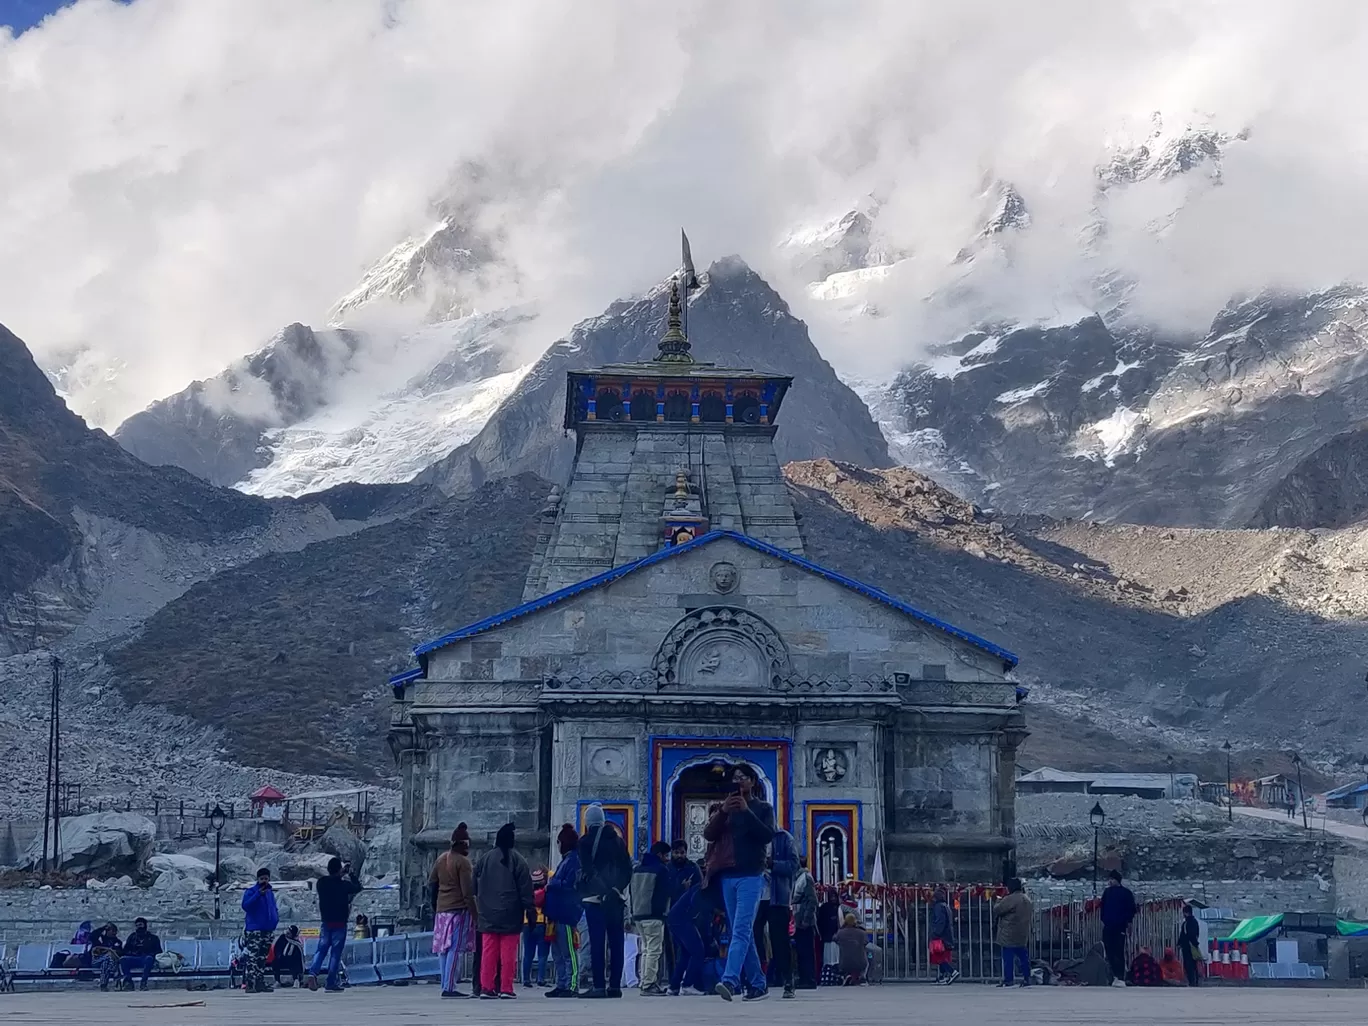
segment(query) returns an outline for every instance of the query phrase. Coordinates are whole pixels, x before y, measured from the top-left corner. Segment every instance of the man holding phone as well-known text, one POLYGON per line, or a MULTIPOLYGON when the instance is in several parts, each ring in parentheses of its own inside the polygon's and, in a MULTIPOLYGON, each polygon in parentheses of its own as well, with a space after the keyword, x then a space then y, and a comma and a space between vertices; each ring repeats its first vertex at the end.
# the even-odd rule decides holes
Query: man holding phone
POLYGON ((713 843, 716 857, 710 864, 709 884, 718 883, 725 904, 731 938, 723 977, 714 990, 727 1002, 744 987, 743 1000, 758 1000, 769 995, 755 945, 754 925, 763 890, 767 847, 774 835, 774 813, 771 805, 755 795, 760 781, 752 768, 742 762, 733 768, 731 780, 736 789, 709 820, 704 832, 705 839, 713 843))
POLYGON ((318 975, 327 961, 326 992, 341 992, 339 972, 347 937, 351 901, 362 888, 356 874, 351 871, 351 865, 334 856, 328 862, 327 875, 317 881, 316 887, 321 924, 317 948, 305 983, 310 991, 318 990, 318 975))
POLYGON ((273 990, 266 982, 266 960, 279 919, 275 894, 271 886, 270 870, 264 867, 258 870, 256 884, 245 890, 241 903, 245 918, 244 945, 244 979, 246 993, 264 993, 273 990))

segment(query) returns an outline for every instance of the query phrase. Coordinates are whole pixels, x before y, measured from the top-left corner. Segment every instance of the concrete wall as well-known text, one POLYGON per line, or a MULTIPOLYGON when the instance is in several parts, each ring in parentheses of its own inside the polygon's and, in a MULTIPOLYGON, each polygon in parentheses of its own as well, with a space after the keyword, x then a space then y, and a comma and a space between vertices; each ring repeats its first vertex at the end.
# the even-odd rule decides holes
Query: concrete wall
MULTIPOLYGON (((0 943, 47 940, 69 941, 80 921, 114 921, 126 936, 134 918, 144 916, 163 940, 175 937, 234 937, 242 932, 241 890, 224 890, 217 922, 213 919, 214 899, 208 892, 132 887, 95 890, 14 888, 0 890, 0 943)), ((304 886, 276 885, 282 925, 317 926, 318 920, 316 893, 304 886)), ((398 911, 398 889, 365 890, 353 901, 353 914, 364 913, 370 918, 394 919, 398 911)))
MULTIPOLYGON (((1164 880, 1126 881, 1140 900, 1176 898, 1195 899, 1211 907, 1230 908, 1238 919, 1294 911, 1315 912, 1333 912, 1335 904, 1334 890, 1329 881, 1305 880, 1205 880, 1178 879, 1164 880)), ((1039 905, 1052 905, 1090 898, 1093 893, 1091 881, 1064 881, 1029 879, 1025 881, 1027 894, 1039 905)))

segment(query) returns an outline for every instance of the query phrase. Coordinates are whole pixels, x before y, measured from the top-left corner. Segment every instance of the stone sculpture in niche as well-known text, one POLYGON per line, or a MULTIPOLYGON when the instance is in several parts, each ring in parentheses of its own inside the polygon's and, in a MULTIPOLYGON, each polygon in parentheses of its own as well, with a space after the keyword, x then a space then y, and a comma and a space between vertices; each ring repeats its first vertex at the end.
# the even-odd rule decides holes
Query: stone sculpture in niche
POLYGON ((740 690, 778 687, 792 674, 787 649, 779 635, 765 620, 746 610, 719 606, 696 610, 686 615, 669 631, 657 651, 653 664, 659 686, 690 685, 714 688, 721 686, 740 690))
POLYGON ((726 594, 734 590, 738 581, 738 571, 734 564, 723 561, 714 564, 710 569, 709 576, 712 587, 719 593, 726 594))
POLYGON ((845 777, 849 769, 849 760, 845 753, 839 749, 831 747, 826 747, 816 751, 814 755, 814 766, 818 778, 827 783, 837 783, 845 777))

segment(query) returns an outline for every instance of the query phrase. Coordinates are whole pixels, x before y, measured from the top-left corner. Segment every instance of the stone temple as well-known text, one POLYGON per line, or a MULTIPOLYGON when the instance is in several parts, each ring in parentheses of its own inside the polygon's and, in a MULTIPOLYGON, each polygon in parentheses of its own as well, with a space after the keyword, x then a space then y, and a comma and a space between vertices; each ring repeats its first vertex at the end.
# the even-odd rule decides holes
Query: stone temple
POLYGON ((550 489, 521 605, 459 628, 416 648, 417 668, 395 676, 390 744, 403 777, 402 908, 417 916, 430 866, 458 821, 467 822, 478 845, 510 820, 533 864, 549 862, 554 832, 598 801, 639 852, 655 839, 684 837, 699 855, 708 805, 727 793, 730 764, 745 762, 756 770, 783 826, 791 830, 820 880, 870 879, 878 851, 888 881, 997 881, 1013 858, 1015 750, 1026 735, 1012 653, 886 593, 805 559, 802 529, 772 445, 790 377, 753 369, 719 367, 693 358, 676 281, 670 287, 668 322, 654 360, 569 373, 563 421, 578 442, 569 486, 550 489))

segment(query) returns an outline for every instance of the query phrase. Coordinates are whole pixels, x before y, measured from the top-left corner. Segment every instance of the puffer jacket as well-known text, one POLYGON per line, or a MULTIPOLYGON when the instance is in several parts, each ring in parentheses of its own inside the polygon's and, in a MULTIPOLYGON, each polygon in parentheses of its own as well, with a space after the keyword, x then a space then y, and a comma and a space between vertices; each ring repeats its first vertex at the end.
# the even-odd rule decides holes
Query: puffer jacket
POLYGON ((1010 893, 998 901, 993 909, 993 917, 996 923, 996 941, 1001 947, 1024 948, 1029 946, 1032 924, 1033 904, 1023 891, 1010 893))

